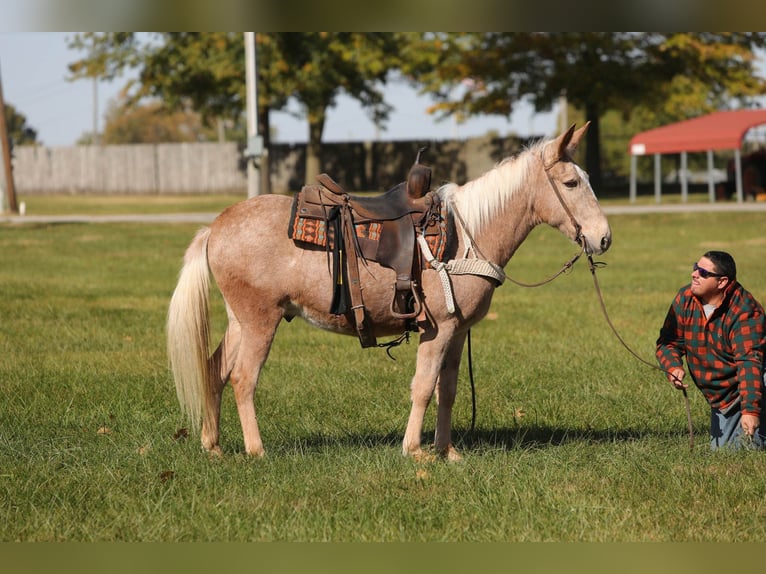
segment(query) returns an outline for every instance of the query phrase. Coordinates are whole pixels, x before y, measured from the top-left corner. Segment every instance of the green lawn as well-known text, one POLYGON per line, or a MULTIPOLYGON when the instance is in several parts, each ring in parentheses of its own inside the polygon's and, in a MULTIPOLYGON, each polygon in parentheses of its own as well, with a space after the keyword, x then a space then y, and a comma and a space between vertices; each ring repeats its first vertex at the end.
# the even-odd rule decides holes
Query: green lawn
POLYGON ((239 195, 230 194, 200 195, 183 194, 175 195, 73 195, 21 195, 17 199, 17 203, 25 202, 27 215, 83 215, 140 214, 212 212, 216 213, 235 202, 246 198, 245 194, 239 195))
MULTIPOLYGON (((544 288, 526 289, 507 283, 497 291, 490 314, 472 333, 478 419, 476 431, 470 432, 471 405, 465 360, 455 412, 455 443, 465 457, 461 463, 415 462, 400 455, 417 340, 394 351, 394 362, 381 350, 361 350, 358 341, 321 332, 297 320, 281 327, 255 400, 268 457, 262 460, 246 459, 230 388, 225 390, 222 426, 223 459, 211 459, 200 450, 198 436, 186 437, 165 358, 164 319, 183 253, 198 226, 186 224, 30 224, 0 226, 0 384, 4 397, 0 415, 0 541, 762 541, 765 535, 766 455, 759 453, 710 453, 706 447, 707 409, 698 391, 690 391, 696 444, 690 452, 682 396, 656 371, 640 363, 619 345, 604 320, 585 261, 544 288)), ((613 321, 627 343, 649 361, 661 321, 677 288, 689 278, 691 265, 705 249, 724 248, 736 255, 742 282, 766 302, 766 213, 705 213, 612 216, 614 243, 597 275, 613 321)), ((544 226, 534 231, 506 269, 512 277, 528 282, 544 279, 577 250, 556 232, 544 226)), ((201 199, 189 211, 217 211, 231 198, 201 199)), ((224 328, 222 303, 213 297, 217 334, 224 328)), ((432 440, 433 408, 427 413, 425 442, 432 440)), ((46 198, 29 199, 28 210, 42 210, 46 198)))

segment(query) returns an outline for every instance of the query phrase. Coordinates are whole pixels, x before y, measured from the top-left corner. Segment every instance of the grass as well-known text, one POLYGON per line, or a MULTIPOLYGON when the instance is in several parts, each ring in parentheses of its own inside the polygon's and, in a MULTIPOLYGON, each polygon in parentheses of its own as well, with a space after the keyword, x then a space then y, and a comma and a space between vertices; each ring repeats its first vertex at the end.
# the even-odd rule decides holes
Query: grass
MULTIPOLYGON (((200 451, 198 436, 185 437, 164 352, 164 318, 183 252, 198 226, 185 224, 0 225, 0 385, 4 396, 0 416, 0 541, 761 541, 765 534, 766 457, 761 453, 709 453, 706 443, 707 409, 699 392, 690 391, 696 444, 690 452, 682 397, 655 371, 641 364, 622 348, 605 324, 585 262, 544 288, 524 289, 508 283, 497 291, 489 317, 472 331, 478 417, 476 431, 470 431, 471 407, 465 360, 455 412, 454 439, 465 461, 417 463, 400 455, 417 339, 395 350, 393 362, 381 351, 359 349, 358 341, 321 332, 297 320, 281 327, 255 400, 268 457, 260 461, 246 458, 231 391, 226 388, 222 426, 223 459, 211 459, 200 451)), ((614 244, 597 275, 612 319, 624 339, 642 356, 651 361, 656 334, 675 290, 688 279, 691 264, 706 248, 730 249, 740 266, 740 280, 766 302, 764 213, 613 215, 614 244)), ((506 268, 513 277, 528 282, 542 279, 557 269, 576 249, 552 229, 537 228, 506 268)), ((217 333, 223 328, 221 298, 213 296, 217 333)), ((426 419, 426 442, 433 438, 433 408, 426 419)))
POLYGON ((142 214, 211 212, 216 213, 233 203, 245 198, 245 195, 229 194, 204 195, 194 194, 164 195, 103 195, 99 194, 87 195, 31 195, 21 194, 17 201, 26 203, 26 214, 31 215, 106 215, 132 213, 142 214))

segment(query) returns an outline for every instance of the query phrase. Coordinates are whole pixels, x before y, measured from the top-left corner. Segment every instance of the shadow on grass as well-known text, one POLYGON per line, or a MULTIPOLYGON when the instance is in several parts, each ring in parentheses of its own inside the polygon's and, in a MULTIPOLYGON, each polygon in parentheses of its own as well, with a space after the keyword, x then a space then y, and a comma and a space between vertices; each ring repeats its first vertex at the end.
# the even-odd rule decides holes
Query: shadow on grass
POLYGON ((543 426, 522 427, 497 429, 457 430, 453 432, 453 439, 457 448, 467 451, 480 451, 486 449, 502 449, 509 450, 554 447, 577 443, 587 443, 596 444, 629 442, 647 439, 683 439, 688 437, 684 430, 663 432, 645 429, 577 429, 543 426))
MULTIPOLYGON (((648 429, 577 429, 542 426, 470 430, 457 428, 453 430, 453 442, 458 451, 465 454, 494 450, 519 450, 540 449, 564 446, 570 444, 592 444, 625 443, 647 439, 656 439, 678 441, 688 441, 688 433, 683 430, 662 432, 648 429)), ((383 434, 372 433, 368 434, 350 433, 342 436, 313 434, 305 437, 276 441, 265 445, 268 453, 297 451, 320 451, 330 448, 349 448, 372 449, 389 447, 400 449, 403 438, 403 431, 383 434)), ((433 432, 425 432, 421 438, 424 449, 433 446, 433 432)), ((708 440, 702 429, 695 429, 695 443, 700 444, 708 440)), ((228 446, 236 453, 244 453, 244 447, 240 440, 228 446)))

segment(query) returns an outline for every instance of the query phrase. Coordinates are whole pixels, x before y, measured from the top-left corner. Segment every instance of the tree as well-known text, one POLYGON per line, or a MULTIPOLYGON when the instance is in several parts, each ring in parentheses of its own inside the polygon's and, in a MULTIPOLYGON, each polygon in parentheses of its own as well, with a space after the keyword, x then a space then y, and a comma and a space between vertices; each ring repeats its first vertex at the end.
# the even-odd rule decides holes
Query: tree
POLYGON ((601 183, 600 120, 606 111, 615 110, 627 117, 637 111, 659 123, 684 119, 737 103, 746 106, 753 97, 766 93, 766 83, 754 70, 754 50, 766 45, 766 35, 762 33, 613 33, 578 32, 574 33, 472 33, 439 35, 436 64, 427 69, 423 66, 413 66, 410 71, 414 78, 440 100, 433 111, 443 114, 510 114, 515 103, 525 98, 530 100, 538 111, 549 110, 563 94, 571 104, 583 111, 591 126, 587 135, 585 164, 595 188, 601 183), (459 97, 452 95, 457 87, 461 90, 459 97))
POLYGON ((12 145, 33 144, 37 143, 37 131, 27 124, 27 120, 26 116, 19 112, 13 105, 6 103, 5 106, 6 120, 6 124, 8 131, 8 136, 12 145))
POLYGON ((302 105, 309 124, 309 141, 307 153, 306 180, 311 183, 319 172, 319 160, 322 136, 328 109, 335 106, 339 94, 345 93, 359 101, 365 109, 370 111, 373 121, 379 125, 386 120, 391 108, 385 102, 380 88, 387 80, 389 73, 398 66, 398 44, 396 35, 389 33, 288 33, 277 35, 285 63, 292 69, 286 89, 302 105))
MULTIPOLYGON (((258 106, 259 132, 268 148, 270 134, 269 111, 286 107, 290 97, 299 102, 307 119, 309 140, 306 171, 306 179, 312 181, 318 172, 321 142, 327 110, 336 104, 337 96, 343 92, 359 100, 370 111, 375 122, 384 122, 389 110, 379 89, 397 63, 399 45, 394 34, 356 33, 260 33, 256 35, 258 51, 258 106)), ((69 46, 88 52, 84 58, 71 64, 72 79, 83 77, 115 78, 126 68, 137 68, 139 78, 125 87, 127 101, 135 104, 145 97, 159 98, 171 109, 192 108, 206 121, 221 117, 240 122, 245 108, 244 41, 241 33, 166 33, 149 35, 145 42, 132 33, 84 33, 76 36, 69 46)))
POLYGON ((130 107, 118 102, 112 102, 107 112, 104 132, 101 141, 106 144, 153 143, 168 142, 189 142, 214 140, 216 136, 214 129, 203 126, 199 114, 187 111, 168 111, 160 102, 154 101, 149 103, 130 107))

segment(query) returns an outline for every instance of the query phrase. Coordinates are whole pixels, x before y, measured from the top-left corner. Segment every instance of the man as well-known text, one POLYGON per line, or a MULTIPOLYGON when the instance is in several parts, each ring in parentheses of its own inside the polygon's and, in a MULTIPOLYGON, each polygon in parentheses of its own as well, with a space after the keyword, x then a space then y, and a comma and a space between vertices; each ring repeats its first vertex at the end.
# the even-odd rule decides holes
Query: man
POLYGON ((731 255, 722 251, 708 251, 693 266, 690 284, 681 288, 670 306, 657 342, 656 357, 675 388, 687 388, 683 363, 685 357, 690 376, 707 400, 711 408, 710 446, 714 450, 726 445, 735 448, 751 444, 760 448, 766 448, 766 414, 764 390, 764 354, 766 350, 766 315, 762 306, 736 279, 736 263, 731 255))

